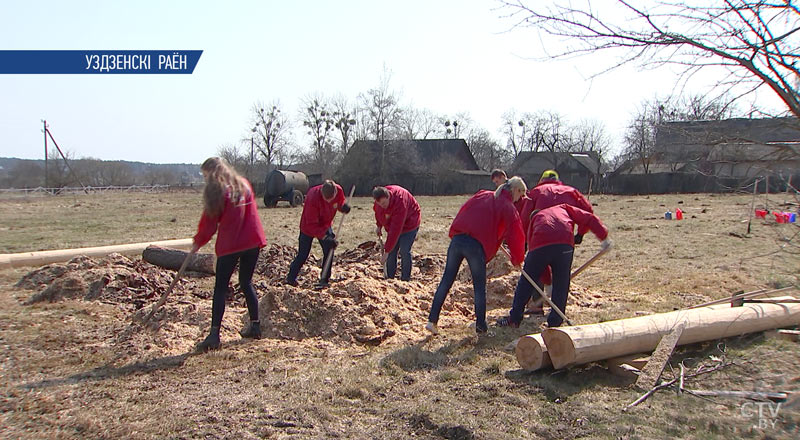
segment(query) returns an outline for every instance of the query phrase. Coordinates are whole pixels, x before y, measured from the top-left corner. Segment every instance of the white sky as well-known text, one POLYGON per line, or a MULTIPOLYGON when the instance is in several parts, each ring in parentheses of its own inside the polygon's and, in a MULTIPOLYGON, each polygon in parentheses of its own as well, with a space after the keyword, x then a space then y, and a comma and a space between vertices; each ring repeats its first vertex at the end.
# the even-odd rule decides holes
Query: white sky
POLYGON ((338 0, 287 0, 222 2, 199 1, 77 2, 6 2, 0 5, 0 49, 204 50, 193 75, 0 75, 0 157, 43 158, 41 119, 46 119, 58 143, 76 156, 164 163, 171 162, 198 163, 213 155, 221 144, 235 143, 248 134, 251 105, 256 101, 279 100, 285 113, 296 119, 301 98, 315 92, 329 97, 340 93, 351 99, 379 83, 384 64, 392 73, 391 86, 401 94, 401 103, 446 114, 465 112, 504 143, 500 130, 502 114, 512 108, 520 112, 555 109, 570 121, 589 119, 602 121, 616 142, 641 100, 671 94, 675 76, 667 70, 643 72, 626 69, 607 74, 591 82, 585 79, 614 61, 602 56, 555 62, 531 59, 544 55, 538 38, 531 31, 507 31, 511 24, 494 0, 338 0))

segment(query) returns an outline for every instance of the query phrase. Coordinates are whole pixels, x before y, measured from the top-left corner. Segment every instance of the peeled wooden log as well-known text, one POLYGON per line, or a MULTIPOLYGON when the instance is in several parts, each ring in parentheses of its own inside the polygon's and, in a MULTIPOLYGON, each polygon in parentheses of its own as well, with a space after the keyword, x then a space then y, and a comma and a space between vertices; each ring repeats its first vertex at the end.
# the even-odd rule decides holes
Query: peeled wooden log
POLYGON ((746 304, 740 307, 707 307, 618 320, 595 324, 548 329, 542 333, 553 367, 557 369, 635 353, 652 351, 663 337, 682 321, 686 321, 686 327, 677 344, 682 345, 734 336, 777 328, 800 325, 800 304, 790 304, 746 304))
MULTIPOLYGON (((151 245, 144 249, 142 253, 142 259, 147 262, 167 269, 175 270, 179 270, 185 259, 189 253, 180 250, 151 245)), ((191 257, 185 270, 196 272, 215 274, 215 255, 205 253, 201 254, 195 253, 191 257)))
POLYGON ((515 355, 520 365, 523 369, 532 371, 552 366, 550 358, 547 352, 546 346, 541 334, 533 334, 520 337, 518 340, 515 349, 515 355))
POLYGON ((104 257, 112 253, 119 253, 123 254, 140 253, 149 245, 153 245, 184 249, 191 249, 193 242, 192 238, 172 240, 155 241, 117 245, 68 249, 31 252, 8 254, 0 254, 0 269, 12 267, 33 266, 39 266, 48 264, 68 261, 76 256, 83 255, 91 257, 104 257))

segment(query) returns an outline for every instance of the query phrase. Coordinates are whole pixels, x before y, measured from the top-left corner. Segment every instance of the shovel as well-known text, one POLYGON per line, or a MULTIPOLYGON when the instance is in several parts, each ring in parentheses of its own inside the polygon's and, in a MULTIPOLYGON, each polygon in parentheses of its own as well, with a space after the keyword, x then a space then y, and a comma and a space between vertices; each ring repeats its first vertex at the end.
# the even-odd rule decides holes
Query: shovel
MULTIPOLYGON (((317 282, 317 287, 321 288, 325 286, 322 281, 324 274, 328 272, 332 263, 333 248, 326 259, 325 259, 322 270, 320 274, 320 279, 318 283, 317 282)), ((335 233, 335 237, 339 237, 345 217, 348 214, 342 213, 339 224, 335 233)), ((355 185, 353 185, 349 195, 345 202, 348 203, 352 197, 355 189, 355 185)))
MULTIPOLYGON (((382 261, 383 259, 384 247, 384 243, 381 235, 378 235, 380 253, 381 255, 380 257, 382 261)), ((388 279, 388 274, 386 264, 385 262, 382 262, 382 270, 384 278, 384 279, 388 279)))
POLYGON ((144 319, 141 324, 143 325, 147 324, 154 315, 159 308, 165 304, 169 294, 172 292, 179 279, 180 279, 185 271, 192 256, 196 253, 197 249, 193 248, 187 255, 184 260, 180 268, 168 288, 158 301, 153 307, 148 315, 144 319))

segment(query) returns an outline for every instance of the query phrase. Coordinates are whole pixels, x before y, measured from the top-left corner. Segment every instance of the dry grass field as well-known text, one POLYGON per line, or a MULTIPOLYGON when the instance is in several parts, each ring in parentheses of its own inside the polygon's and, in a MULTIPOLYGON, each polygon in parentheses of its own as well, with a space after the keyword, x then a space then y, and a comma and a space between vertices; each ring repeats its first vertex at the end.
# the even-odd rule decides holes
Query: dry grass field
MULTIPOLYGON (((665 375, 682 360, 687 366, 722 357, 735 365, 695 380, 695 389, 782 391, 796 393, 772 415, 738 399, 703 398, 663 391, 625 413, 621 409, 641 395, 628 380, 613 376, 598 364, 557 371, 525 372, 505 346, 518 336, 536 331, 540 321, 528 319, 520 329, 493 329, 491 336, 476 338, 463 320, 443 318, 443 334, 435 338, 393 335, 376 346, 317 337, 297 340, 278 337, 249 342, 239 341, 234 328, 246 311, 239 300, 227 308, 222 350, 197 356, 189 348, 207 332, 213 278, 186 280, 186 295, 172 299, 197 312, 196 324, 143 330, 124 348, 115 342, 131 320, 131 310, 113 302, 77 299, 24 304, 35 292, 13 286, 33 268, 0 269, 0 438, 363 438, 540 439, 765 438, 792 439, 800 437, 800 344, 756 334, 678 348, 665 375)), ((799 285, 798 227, 754 220, 751 233, 746 235, 751 196, 686 194, 650 196, 591 196, 596 212, 609 228, 616 247, 571 283, 576 298, 566 312, 576 323, 589 323, 665 311, 731 295, 731 291, 799 285), (683 221, 664 221, 663 212, 680 207, 686 213, 683 221)), ((200 213, 200 192, 147 194, 134 193, 0 199, 0 253, 7 253, 191 237, 200 213)), ((447 228, 466 196, 419 198, 424 219, 414 247, 414 255, 434 258, 447 252, 447 228)), ((260 211, 269 244, 296 247, 300 210, 283 205, 260 211)), ((370 198, 356 198, 340 238, 340 253, 375 238, 370 198)), ((421 280, 402 287, 430 301, 442 267, 436 267, 421 280)), ((598 250, 597 241, 588 235, 576 251, 575 268, 598 250)), ((366 279, 380 272, 377 255, 356 263, 366 279)), ((255 277, 261 296, 284 288, 255 277)), ((489 308, 490 318, 504 315, 509 304, 489 308)), ((447 302, 460 301, 471 311, 469 296, 450 295, 447 302)), ((769 196, 770 209, 786 201, 782 194, 769 196)), ((416 329, 423 327, 424 319, 407 324, 416 329)), ((376 286, 400 284, 375 279, 376 286)), ((301 276, 309 284, 314 271, 301 276)))

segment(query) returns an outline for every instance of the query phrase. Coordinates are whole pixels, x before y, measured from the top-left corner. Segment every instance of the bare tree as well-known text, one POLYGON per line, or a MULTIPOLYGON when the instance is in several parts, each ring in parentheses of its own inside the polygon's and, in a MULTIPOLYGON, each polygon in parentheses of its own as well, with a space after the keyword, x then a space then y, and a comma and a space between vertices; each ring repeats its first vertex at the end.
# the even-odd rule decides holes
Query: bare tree
POLYGON ((281 162, 282 152, 289 144, 289 121, 281 111, 278 102, 274 102, 270 105, 265 107, 263 103, 258 102, 252 106, 253 117, 252 121, 253 125, 251 131, 255 136, 255 146, 269 166, 281 162))
POLYGON ((399 120, 399 136, 404 139, 426 139, 435 135, 439 131, 440 117, 435 114, 431 111, 427 109, 419 109, 412 107, 405 107, 402 110, 399 120))
POLYGON ((526 123, 527 114, 519 115, 513 109, 508 111, 502 116, 503 122, 503 130, 507 140, 506 146, 512 154, 514 159, 523 151, 528 150, 532 150, 530 143, 531 139, 528 133, 528 127, 526 123))
POLYGON ((482 128, 475 128, 469 132, 466 141, 477 163, 482 169, 487 170, 503 167, 510 164, 508 150, 501 148, 500 144, 497 140, 493 138, 489 131, 482 128))
POLYGON ((339 137, 339 144, 338 153, 341 161, 345 157, 348 152, 354 136, 354 130, 357 123, 356 116, 356 110, 343 95, 339 95, 331 100, 332 117, 334 121, 334 126, 339 137))
POLYGON ((321 169, 324 176, 329 176, 336 160, 332 139, 335 128, 335 120, 332 112, 323 98, 319 97, 310 97, 305 99, 303 103, 304 107, 302 122, 303 126, 307 128, 307 133, 312 139, 312 155, 314 164, 321 169))
POLYGON ((610 139, 602 122, 594 120, 583 120, 571 126, 569 135, 571 146, 570 151, 593 152, 597 153, 601 160, 603 160, 611 143, 610 139))
POLYGON ((627 128, 624 137, 625 146, 623 152, 624 156, 631 160, 637 161, 642 167, 644 174, 649 174, 651 162, 654 158, 655 144, 655 122, 656 116, 652 113, 651 108, 646 102, 639 111, 632 119, 627 128))
POLYGON ((681 0, 667 0, 647 2, 646 6, 626 0, 618 0, 604 4, 601 9, 591 1, 557 0, 550 2, 534 2, 522 0, 502 1, 516 23, 513 27, 531 27, 567 42, 562 50, 547 53, 549 58, 566 58, 603 51, 611 51, 617 54, 617 61, 600 73, 628 64, 635 64, 649 69, 669 64, 683 68, 679 81, 687 81, 698 71, 711 67, 722 67, 730 73, 716 84, 723 92, 733 88, 739 91, 733 100, 766 86, 780 98, 792 114, 800 118, 800 99, 798 95, 798 68, 797 33, 800 28, 800 9, 791 1, 729 0, 691 4, 681 0))
POLYGON ((365 93, 359 95, 359 111, 363 120, 361 128, 365 130, 364 134, 379 142, 381 149, 379 160, 379 175, 382 179, 386 177, 387 151, 387 140, 396 138, 398 124, 403 111, 398 103, 399 99, 394 91, 390 87, 390 74, 385 68, 379 84, 376 88, 369 90, 365 93))
POLYGON ((379 84, 379 85, 359 95, 360 110, 365 121, 364 128, 369 136, 378 141, 383 141, 394 138, 395 134, 402 112, 397 94, 390 87, 390 73, 385 69, 379 84))

